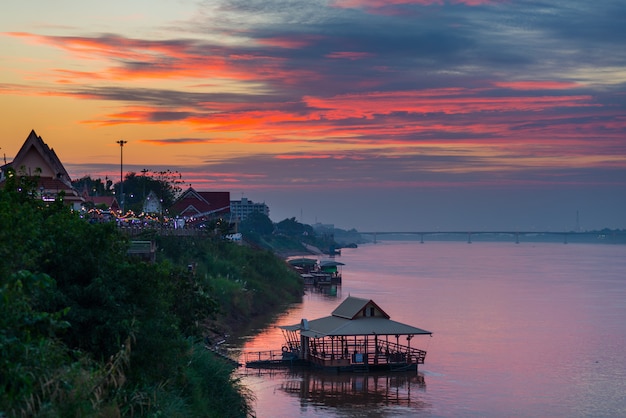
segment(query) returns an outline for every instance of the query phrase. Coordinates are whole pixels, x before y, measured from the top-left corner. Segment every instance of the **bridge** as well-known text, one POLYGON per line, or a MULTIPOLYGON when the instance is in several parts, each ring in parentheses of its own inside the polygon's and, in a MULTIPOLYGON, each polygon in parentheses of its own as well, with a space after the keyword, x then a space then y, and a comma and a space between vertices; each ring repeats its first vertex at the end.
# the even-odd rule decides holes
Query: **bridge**
POLYGON ((626 243, 626 231, 611 231, 607 232, 597 231, 587 231, 583 232, 569 231, 515 231, 507 230, 485 231, 470 231, 466 230, 448 231, 433 231, 426 230, 422 231, 384 231, 364 232, 358 231, 362 235, 372 235, 375 244, 379 236, 419 236, 421 243, 424 243, 424 237, 439 238, 438 240, 454 240, 454 238, 464 237, 468 243, 472 243, 472 238, 477 236, 503 239, 510 237, 516 243, 520 243, 520 237, 532 238, 532 241, 554 241, 556 238, 566 244, 571 241, 574 242, 589 242, 626 243))

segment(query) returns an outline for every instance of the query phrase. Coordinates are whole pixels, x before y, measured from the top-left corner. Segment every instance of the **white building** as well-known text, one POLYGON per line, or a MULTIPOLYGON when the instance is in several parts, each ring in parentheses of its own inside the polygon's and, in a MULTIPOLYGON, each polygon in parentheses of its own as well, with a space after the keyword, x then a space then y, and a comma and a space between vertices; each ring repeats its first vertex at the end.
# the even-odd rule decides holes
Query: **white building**
POLYGON ((160 200, 157 195, 154 191, 151 191, 145 199, 143 205, 143 213, 158 214, 162 213, 162 205, 160 200))
POLYGON ((233 221, 242 221, 246 219, 249 215, 255 212, 261 213, 269 217, 269 207, 264 203, 255 203, 250 200, 243 198, 239 201, 230 200, 230 211, 233 221))

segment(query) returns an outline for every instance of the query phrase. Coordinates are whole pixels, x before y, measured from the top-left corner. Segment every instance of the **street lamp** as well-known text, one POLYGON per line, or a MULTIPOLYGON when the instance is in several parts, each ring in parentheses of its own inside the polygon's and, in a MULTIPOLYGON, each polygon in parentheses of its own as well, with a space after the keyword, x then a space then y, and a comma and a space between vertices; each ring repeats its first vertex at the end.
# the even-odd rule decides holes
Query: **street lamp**
POLYGON ((121 177, 120 186, 120 201, 121 211, 123 215, 124 213, 124 203, 123 182, 123 146, 129 141, 122 140, 116 141, 120 146, 120 179, 121 177))

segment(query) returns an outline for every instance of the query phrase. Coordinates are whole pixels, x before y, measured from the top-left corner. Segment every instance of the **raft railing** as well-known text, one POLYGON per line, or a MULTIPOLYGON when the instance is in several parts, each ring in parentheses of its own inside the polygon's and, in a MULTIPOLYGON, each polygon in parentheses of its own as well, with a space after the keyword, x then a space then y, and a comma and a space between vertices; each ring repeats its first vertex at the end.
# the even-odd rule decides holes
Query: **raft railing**
POLYGON ((339 338, 334 341, 328 339, 314 340, 311 341, 310 352, 312 358, 316 358, 324 362, 342 359, 351 359, 351 363, 358 363, 371 365, 400 363, 407 364, 424 364, 426 355, 426 351, 383 339, 376 339, 371 337, 363 340, 358 340, 354 343, 348 339, 342 341, 339 338))
POLYGON ((283 348, 282 350, 272 350, 253 352, 246 352, 242 353, 246 367, 257 367, 277 365, 288 365, 293 364, 294 361, 298 361, 298 351, 287 351, 283 348))

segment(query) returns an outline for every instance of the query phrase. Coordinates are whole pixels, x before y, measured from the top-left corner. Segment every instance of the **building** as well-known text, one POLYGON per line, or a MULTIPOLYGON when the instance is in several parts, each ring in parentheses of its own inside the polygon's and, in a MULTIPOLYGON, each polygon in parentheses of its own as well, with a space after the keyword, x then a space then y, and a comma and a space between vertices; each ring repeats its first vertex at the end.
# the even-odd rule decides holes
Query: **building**
POLYGON ((418 365, 424 363, 426 351, 411 347, 411 340, 414 336, 431 335, 432 332, 394 321, 372 300, 349 296, 329 316, 309 321, 303 319, 299 324, 279 327, 286 331, 288 349, 297 353, 299 357, 315 367, 349 371, 359 371, 372 369, 391 370, 416 370, 418 365))
POLYGON ((230 201, 230 212, 234 223, 236 220, 237 222, 245 220, 249 215, 256 212, 265 215, 269 217, 269 207, 264 203, 256 203, 243 197, 240 201, 230 201))
POLYGON ((246 362, 246 367, 265 367, 272 365, 298 362, 312 367, 335 371, 354 371, 363 372, 371 370, 404 371, 417 370, 419 364, 424 364, 426 351, 411 346, 411 340, 417 336, 431 336, 432 332, 395 321, 372 300, 349 296, 328 316, 312 320, 302 319, 299 324, 281 326, 286 341, 282 349, 282 359, 261 359, 260 353, 256 359, 246 362))
POLYGON ((95 208, 97 208, 117 212, 121 211, 120 207, 115 196, 84 196, 85 203, 89 203, 95 208))
POLYGON ((145 199, 143 205, 143 212, 146 214, 162 214, 162 202, 154 191, 150 191, 148 195, 145 199))
POLYGON ((38 179, 36 187, 40 197, 45 201, 54 201, 58 198, 62 198, 64 202, 76 210, 80 210, 84 201, 83 197, 72 186, 71 179, 55 152, 32 130, 24 143, 11 163, 5 164, 2 168, 0 176, 0 185, 6 182, 10 167, 17 175, 29 177, 38 179))
POLYGON ((169 209, 170 215, 188 219, 204 220, 220 218, 228 218, 230 214, 230 192, 201 192, 197 191, 190 186, 177 200, 169 209))

